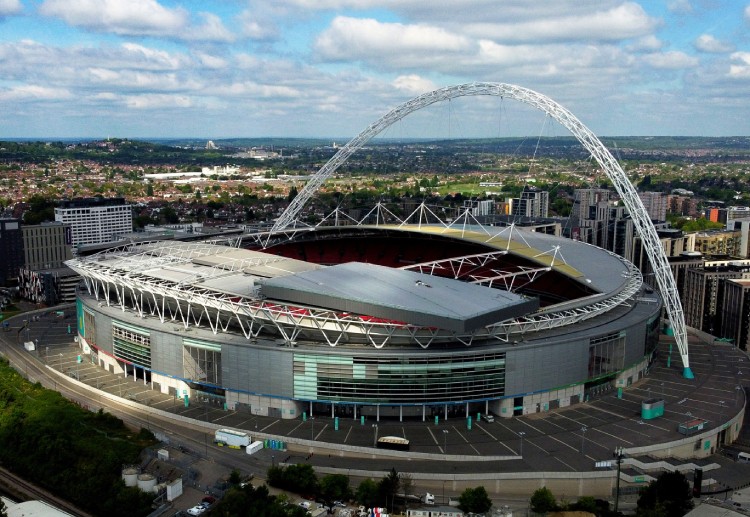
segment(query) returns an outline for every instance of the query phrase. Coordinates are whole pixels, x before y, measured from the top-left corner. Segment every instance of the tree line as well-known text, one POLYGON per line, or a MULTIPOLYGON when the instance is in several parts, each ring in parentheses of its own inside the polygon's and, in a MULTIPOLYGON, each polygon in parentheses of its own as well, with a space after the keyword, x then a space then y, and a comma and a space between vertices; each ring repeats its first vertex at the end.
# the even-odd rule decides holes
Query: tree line
POLYGON ((26 381, 2 358, 0 364, 0 464, 15 474, 70 502, 77 507, 95 515, 124 516, 148 515, 152 509, 153 494, 147 494, 134 487, 126 487, 121 478, 122 465, 138 463, 140 454, 143 449, 156 443, 152 432, 142 429, 138 434, 129 430, 120 419, 101 411, 93 413, 69 401, 56 392, 26 381))

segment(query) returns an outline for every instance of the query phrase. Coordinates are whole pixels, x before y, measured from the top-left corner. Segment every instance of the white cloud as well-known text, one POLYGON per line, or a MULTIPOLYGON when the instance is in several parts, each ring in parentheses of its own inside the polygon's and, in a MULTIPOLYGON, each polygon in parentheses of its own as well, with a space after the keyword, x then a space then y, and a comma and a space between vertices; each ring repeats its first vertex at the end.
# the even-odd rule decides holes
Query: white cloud
POLYGON ((211 94, 219 96, 233 96, 260 98, 277 98, 281 97, 296 98, 302 96, 299 90, 287 86, 267 84, 261 84, 251 81, 239 82, 226 85, 217 85, 211 88, 211 94))
POLYGON ((170 70, 178 69, 186 65, 186 60, 182 57, 178 55, 173 55, 166 51, 153 49, 142 45, 131 43, 123 43, 122 47, 125 51, 124 56, 134 60, 133 65, 139 68, 160 68, 170 70))
POLYGON ((644 62, 653 68, 660 69, 677 69, 692 68, 697 66, 699 62, 697 58, 688 55, 680 51, 669 51, 662 53, 654 53, 643 56, 644 62))
POLYGON ((614 0, 557 0, 553 2, 530 2, 522 0, 434 0, 427 2, 423 0, 274 0, 275 4, 285 5, 290 10, 329 10, 339 12, 345 9, 387 9, 399 15, 407 23, 412 20, 426 26, 440 27, 453 33, 501 42, 514 42, 525 41, 539 43, 562 41, 609 41, 634 38, 648 34, 661 24, 659 20, 648 15, 638 3, 632 1, 614 0))
POLYGON ((733 78, 750 78, 750 52, 735 52, 730 57, 734 63, 730 65, 729 76, 733 78))
POLYGON ((332 21, 331 26, 318 37, 314 44, 315 49, 323 59, 331 61, 369 59, 379 55, 388 60, 395 55, 408 55, 416 52, 425 53, 425 57, 432 52, 454 52, 466 50, 471 44, 469 40, 440 28, 422 25, 406 25, 399 23, 383 23, 373 19, 362 19, 339 16, 332 21))
POLYGON ((0 17, 16 14, 22 12, 22 6, 19 0, 0 0, 0 17))
POLYGON ((36 85, 22 85, 4 90, 0 90, 0 100, 5 101, 17 101, 32 100, 37 101, 62 100, 74 97, 69 90, 61 88, 55 88, 36 85))
POLYGON ((234 35, 225 28, 220 18, 212 13, 198 13, 203 23, 197 26, 191 26, 189 12, 182 8, 166 8, 155 0, 44 0, 38 11, 45 16, 60 18, 71 26, 81 27, 96 32, 111 33, 124 36, 146 36, 205 41, 233 41, 234 35))
POLYGON ((222 69, 228 66, 227 60, 221 57, 216 56, 201 52, 196 52, 195 55, 203 67, 211 69, 222 69))
POLYGON ((674 13, 681 14, 689 14, 693 12, 693 6, 689 0, 674 0, 667 3, 668 10, 674 13))
POLYGON ((664 46, 664 42, 655 36, 651 34, 638 39, 627 47, 630 50, 636 52, 645 51, 649 51, 649 52, 661 50, 664 46))
POLYGON ((223 24, 219 17, 211 13, 199 13, 203 20, 203 24, 196 27, 189 28, 183 33, 179 35, 181 38, 189 40, 212 41, 216 41, 231 42, 236 38, 223 24))
POLYGON ((275 23, 268 19, 264 20, 258 18, 256 11, 245 10, 238 17, 241 27, 241 33, 245 36, 253 40, 260 41, 272 41, 279 38, 279 30, 275 23))
POLYGON ((745 21, 749 23, 750 23, 750 5, 746 6, 744 12, 745 21))
POLYGON ((60 18, 70 25, 77 26, 100 32, 110 32, 122 35, 135 35, 158 36, 175 34, 186 26, 189 14, 183 9, 167 9, 154 0, 132 0, 125 2, 118 0, 45 0, 39 9, 43 15, 60 18))
POLYGON ((403 75, 396 78, 392 83, 395 88, 408 94, 418 95, 424 93, 435 90, 437 87, 433 82, 429 80, 414 74, 403 75))
POLYGON ((478 22, 466 23, 466 31, 470 34, 499 41, 516 42, 583 41, 587 40, 608 41, 628 39, 647 35, 657 27, 658 21, 647 14, 640 5, 628 2, 609 8, 553 17, 541 17, 524 21, 478 22))
POLYGON ((710 53, 726 53, 734 50, 734 46, 728 43, 718 40, 710 34, 701 34, 693 43, 694 47, 701 52, 710 53))
POLYGON ((149 109, 180 108, 187 108, 192 107, 194 103, 191 97, 185 95, 165 94, 144 94, 142 95, 134 95, 126 96, 121 99, 124 104, 129 108, 143 110, 149 109))

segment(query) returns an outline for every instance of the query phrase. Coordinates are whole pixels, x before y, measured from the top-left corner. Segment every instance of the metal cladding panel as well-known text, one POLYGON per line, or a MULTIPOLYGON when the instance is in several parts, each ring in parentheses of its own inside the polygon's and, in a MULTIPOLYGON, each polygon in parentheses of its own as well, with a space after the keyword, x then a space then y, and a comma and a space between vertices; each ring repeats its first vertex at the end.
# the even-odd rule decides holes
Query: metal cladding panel
POLYGON ((290 349, 280 349, 265 347, 253 347, 245 345, 232 343, 222 343, 222 364, 233 366, 226 368, 223 374, 223 385, 229 389, 264 395, 271 395, 285 397, 293 397, 293 354, 290 349))
POLYGON ((538 300, 526 298, 509 292, 450 279, 376 265, 352 262, 278 278, 259 280, 262 295, 269 299, 307 306, 313 306, 417 325, 440 328, 460 332, 468 332, 499 321, 528 314, 538 308, 538 300))
POLYGON ((556 387, 561 387, 579 382, 587 378, 588 354, 589 345, 587 340, 577 340, 542 346, 538 346, 525 348, 520 346, 508 352, 506 356, 506 394, 526 394, 550 389, 556 387))
POLYGON ((151 358, 151 365, 154 370, 160 371, 173 376, 179 377, 183 375, 183 359, 182 336, 158 331, 150 330, 151 358))
POLYGON ((104 351, 110 354, 113 354, 112 321, 110 317, 98 312, 96 314, 96 332, 95 341, 96 345, 104 351))

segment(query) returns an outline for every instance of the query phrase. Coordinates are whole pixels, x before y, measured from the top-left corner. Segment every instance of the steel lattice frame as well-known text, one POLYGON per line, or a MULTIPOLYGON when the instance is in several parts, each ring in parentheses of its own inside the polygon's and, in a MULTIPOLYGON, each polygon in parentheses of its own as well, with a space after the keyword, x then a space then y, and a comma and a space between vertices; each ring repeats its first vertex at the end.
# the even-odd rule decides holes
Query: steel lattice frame
MULTIPOLYGON (((118 307, 121 311, 131 310, 139 317, 154 316, 164 323, 169 321, 179 323, 186 331, 192 326, 209 326, 213 333, 227 332, 231 324, 238 327, 247 340, 265 334, 274 334, 290 344, 299 339, 312 339, 324 342, 332 347, 349 342, 367 343, 379 349, 387 345, 418 345, 426 349, 433 343, 458 341, 469 347, 475 340, 495 339, 507 342, 518 334, 562 327, 595 317, 628 303, 639 292, 643 277, 634 265, 611 253, 626 265, 625 280, 619 290, 557 304, 520 318, 503 321, 466 333, 457 333, 443 329, 420 326, 316 307, 293 305, 265 299, 253 290, 242 296, 220 292, 205 285, 207 280, 232 271, 239 271, 242 265, 254 266, 274 261, 278 258, 239 260, 230 256, 199 275, 193 274, 193 269, 180 267, 204 256, 220 257, 224 253, 232 251, 233 247, 205 244, 146 243, 128 245, 90 256, 71 260, 66 263, 82 276, 89 293, 103 304, 118 307), (184 273, 186 277, 171 280, 148 274, 161 268, 184 273)), ((502 252, 454 258, 455 263, 472 263, 502 252)), ((517 273, 533 277, 537 270, 517 273)))
POLYGON ((637 232, 641 238, 654 273, 655 279, 664 299, 666 309, 681 357, 684 377, 694 378, 689 365, 687 334, 682 306, 673 276, 656 231, 636 191, 618 162, 596 136, 568 110, 548 97, 532 90, 514 85, 502 83, 474 82, 437 89, 414 98, 398 106, 370 125, 346 144, 312 177, 273 226, 274 231, 283 230, 293 223, 301 209, 324 182, 334 172, 358 149, 382 131, 411 113, 437 102, 467 96, 478 96, 483 95, 505 97, 517 100, 543 111, 571 132, 598 163, 610 179, 629 212, 637 232))

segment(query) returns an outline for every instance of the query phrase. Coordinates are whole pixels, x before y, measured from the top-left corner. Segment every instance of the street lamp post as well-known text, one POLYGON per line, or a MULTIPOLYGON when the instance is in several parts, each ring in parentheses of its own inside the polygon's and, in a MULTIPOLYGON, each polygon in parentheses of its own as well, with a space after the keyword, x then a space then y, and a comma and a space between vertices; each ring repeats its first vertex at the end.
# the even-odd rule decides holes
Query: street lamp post
POLYGON ((742 386, 738 385, 735 388, 735 405, 739 404, 738 403, 739 395, 742 390, 743 390, 742 386))
POLYGON ((442 485, 442 503, 445 504, 446 504, 445 495, 445 484, 447 480, 443 480, 442 485))
POLYGON ((311 424, 311 441, 314 441, 314 418, 311 414, 310 420, 311 424))
POLYGON ((518 434, 520 438, 520 456, 523 457, 523 449, 524 437, 526 433, 522 431, 521 430, 518 434))
POLYGON ((619 501, 619 491, 620 479, 621 465, 624 455, 624 451, 622 447, 618 446, 615 450, 614 455, 616 461, 617 467, 616 482, 615 497, 614 508, 614 512, 616 515, 618 511, 619 501))
POLYGON ((587 427, 585 426, 584 425, 581 429, 581 446, 580 451, 582 455, 584 451, 585 436, 586 430, 587 432, 587 427))
POLYGON ((447 429, 443 429, 442 431, 444 436, 444 443, 443 454, 447 454, 447 436, 449 432, 447 429))

